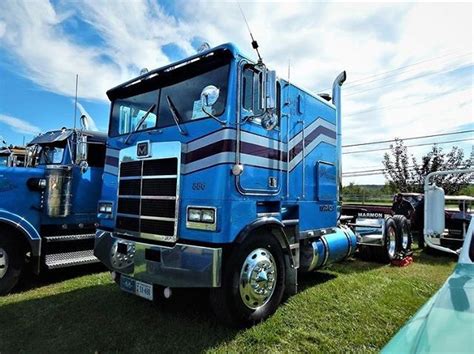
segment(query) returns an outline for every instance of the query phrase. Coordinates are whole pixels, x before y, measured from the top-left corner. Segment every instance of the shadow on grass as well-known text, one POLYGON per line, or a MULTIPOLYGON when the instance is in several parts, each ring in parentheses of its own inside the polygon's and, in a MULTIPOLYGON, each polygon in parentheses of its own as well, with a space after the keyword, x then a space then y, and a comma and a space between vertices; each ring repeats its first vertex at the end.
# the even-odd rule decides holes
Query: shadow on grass
POLYGON ((458 261, 458 256, 456 255, 440 251, 430 248, 425 248, 423 249, 419 249, 414 252, 414 258, 415 262, 422 264, 431 265, 438 265, 443 264, 447 265, 458 261))
POLYGON ((108 271, 106 267, 100 263, 85 265, 73 267, 51 270, 44 270, 38 275, 33 274, 31 271, 25 270, 23 278, 18 286, 14 290, 12 293, 20 293, 26 291, 35 289, 44 286, 57 283, 78 277, 100 272, 108 271))
POLYGON ((309 273, 298 273, 298 292, 303 291, 311 287, 320 285, 329 281, 336 279, 338 276, 330 273, 322 272, 313 272, 309 273))
POLYGON ((236 336, 237 330, 224 327, 217 322, 208 304, 207 292, 200 290, 178 291, 171 300, 157 304, 121 292, 114 283, 83 288, 60 294, 4 305, 0 312, 0 323, 8 323, 8 326, 0 326, 0 349, 6 352, 60 352, 64 351, 73 352, 202 352, 236 336))
POLYGON ((346 261, 336 263, 329 266, 328 270, 343 274, 348 274, 361 273, 374 270, 388 265, 385 263, 376 262, 376 261, 363 258, 356 254, 356 256, 345 260, 346 261))
POLYGON ((364 261, 357 258, 349 258, 347 260, 330 265, 326 268, 308 273, 298 273, 298 288, 300 292, 310 287, 319 285, 337 278, 339 274, 350 274, 366 272, 386 266, 383 264, 372 262, 364 261))

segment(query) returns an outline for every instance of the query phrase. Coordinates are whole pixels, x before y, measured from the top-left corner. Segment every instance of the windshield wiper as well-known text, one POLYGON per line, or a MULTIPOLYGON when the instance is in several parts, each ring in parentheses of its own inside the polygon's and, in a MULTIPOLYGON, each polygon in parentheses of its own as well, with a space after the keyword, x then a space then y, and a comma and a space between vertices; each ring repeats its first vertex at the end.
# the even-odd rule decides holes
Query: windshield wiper
POLYGON ((166 97, 169 109, 171 113, 177 127, 179 131, 182 135, 187 135, 187 132, 181 127, 180 123, 182 120, 179 113, 176 108, 171 99, 169 95, 166 96, 166 97))
POLYGON ((156 104, 153 104, 142 117, 137 125, 134 130, 130 131, 127 137, 124 142, 126 144, 127 144, 130 137, 131 137, 132 133, 134 133, 139 129, 146 119, 153 109, 155 108, 156 104))

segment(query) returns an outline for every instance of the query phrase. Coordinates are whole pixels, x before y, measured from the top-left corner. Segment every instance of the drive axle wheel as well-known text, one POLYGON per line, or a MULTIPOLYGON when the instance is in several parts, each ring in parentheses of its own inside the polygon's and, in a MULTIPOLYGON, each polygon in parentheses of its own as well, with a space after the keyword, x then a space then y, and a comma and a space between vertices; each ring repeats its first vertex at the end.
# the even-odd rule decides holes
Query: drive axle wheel
POLYGON ((221 287, 211 289, 210 298, 211 305, 217 317, 222 321, 233 326, 248 326, 265 319, 274 313, 282 300, 284 292, 285 268, 283 252, 279 243, 272 235, 265 233, 258 233, 245 240, 242 244, 235 247, 227 262, 225 262, 222 274, 222 282, 221 287))
POLYGON ((398 247, 397 251, 405 253, 409 252, 411 249, 412 241, 412 237, 410 228, 410 224, 408 220, 405 216, 401 215, 394 215, 393 218, 397 227, 397 231, 400 235, 400 243, 398 247))
POLYGON ((383 245, 380 247, 374 247, 374 256, 376 260, 380 262, 385 263, 389 262, 394 259, 402 243, 401 239, 401 235, 398 230, 396 222, 393 218, 388 218, 385 222, 383 245))
POLYGON ((19 280, 23 266, 23 259, 21 256, 21 249, 18 243, 0 233, 0 296, 8 294, 17 284, 19 280))

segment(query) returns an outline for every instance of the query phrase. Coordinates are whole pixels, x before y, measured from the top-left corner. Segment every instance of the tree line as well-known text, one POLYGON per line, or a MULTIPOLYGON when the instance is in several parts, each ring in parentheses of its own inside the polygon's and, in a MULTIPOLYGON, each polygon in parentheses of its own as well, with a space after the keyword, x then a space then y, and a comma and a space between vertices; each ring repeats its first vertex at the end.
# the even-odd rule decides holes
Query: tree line
MULTIPOLYGON (((431 172, 456 169, 464 169, 473 167, 474 163, 474 146, 470 154, 467 158, 464 151, 457 146, 453 146, 450 151, 445 152, 442 147, 434 144, 429 152, 422 156, 421 159, 417 159, 413 154, 409 154, 408 150, 402 139, 396 139, 394 144, 390 144, 390 151, 385 153, 382 161, 383 167, 383 172, 387 182, 383 186, 371 185, 357 185, 352 183, 342 188, 343 199, 350 199, 354 196, 363 196, 372 199, 382 198, 397 192, 404 192, 423 193, 425 176, 431 172)), ((474 173, 464 173, 466 174, 438 176, 434 178, 436 184, 444 189, 447 195, 474 195, 474 173)))

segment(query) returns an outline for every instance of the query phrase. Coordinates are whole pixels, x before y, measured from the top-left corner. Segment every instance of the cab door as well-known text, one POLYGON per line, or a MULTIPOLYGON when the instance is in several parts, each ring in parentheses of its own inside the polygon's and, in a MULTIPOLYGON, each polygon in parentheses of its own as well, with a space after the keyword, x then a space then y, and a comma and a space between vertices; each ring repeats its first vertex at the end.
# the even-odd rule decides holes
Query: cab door
POLYGON ((278 121, 273 129, 266 129, 262 124, 265 119, 265 110, 262 102, 265 98, 264 79, 265 72, 253 65, 243 64, 240 71, 240 133, 237 142, 238 156, 243 169, 242 173, 237 178, 237 186, 242 194, 254 194, 273 195, 278 194, 281 188, 284 154, 281 139, 280 114, 281 110, 281 88, 279 84, 276 85, 276 117, 278 121))

